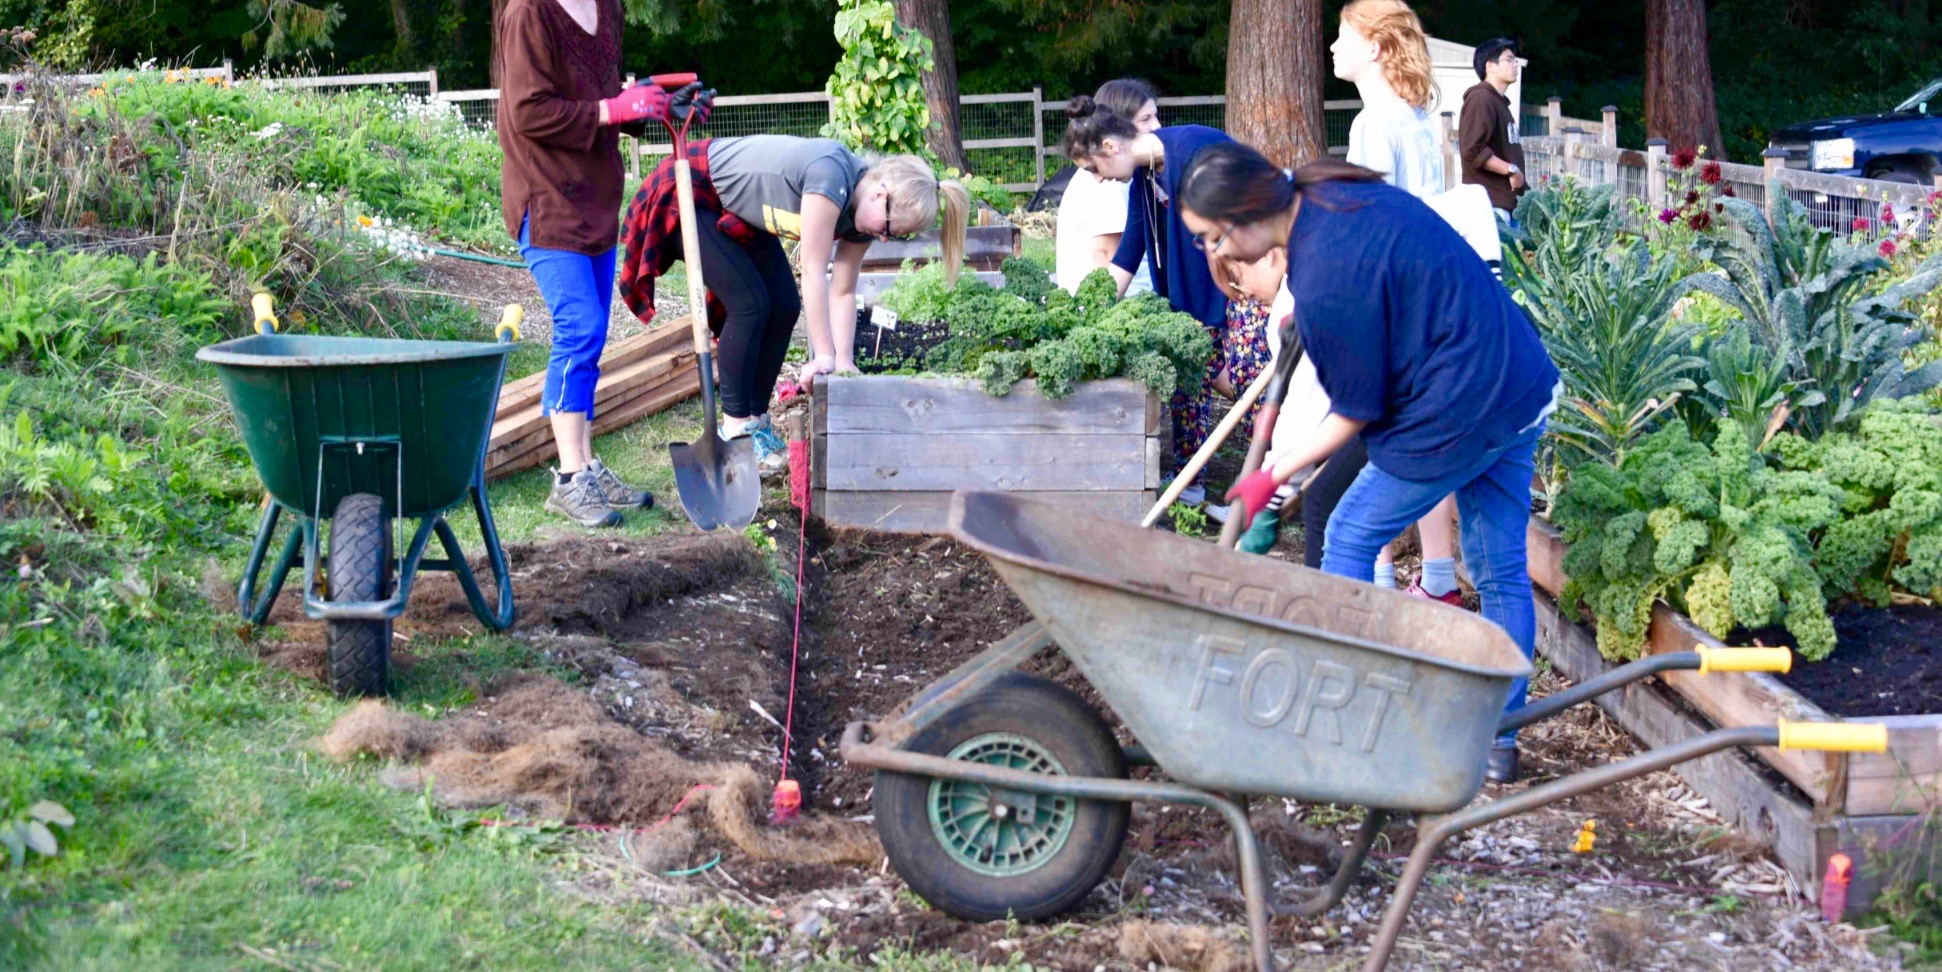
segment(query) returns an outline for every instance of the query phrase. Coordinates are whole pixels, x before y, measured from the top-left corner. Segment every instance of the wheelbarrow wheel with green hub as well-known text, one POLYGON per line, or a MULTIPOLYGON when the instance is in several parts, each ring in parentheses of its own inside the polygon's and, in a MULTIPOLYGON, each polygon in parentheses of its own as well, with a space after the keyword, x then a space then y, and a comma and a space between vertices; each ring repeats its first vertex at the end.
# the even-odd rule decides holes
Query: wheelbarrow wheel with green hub
MULTIPOLYGON (((330 602, 365 602, 382 600, 390 596, 392 565, 391 532, 381 497, 363 492, 342 498, 331 520, 327 578, 330 602)), ((331 687, 341 697, 382 695, 387 692, 392 621, 328 621, 327 626, 327 655, 331 687)))
MULTIPOLYGON (((1108 872, 1118 855, 1129 823, 1129 804, 1004 790, 973 783, 879 771, 873 796, 876 825, 890 861, 912 890, 944 912, 967 921, 1040 920, 1077 906, 1108 872)), ((919 730, 902 748, 915 752, 1053 775, 1124 778, 1127 774, 1123 752, 1103 719, 1075 693, 1045 679, 1013 671, 919 730)))

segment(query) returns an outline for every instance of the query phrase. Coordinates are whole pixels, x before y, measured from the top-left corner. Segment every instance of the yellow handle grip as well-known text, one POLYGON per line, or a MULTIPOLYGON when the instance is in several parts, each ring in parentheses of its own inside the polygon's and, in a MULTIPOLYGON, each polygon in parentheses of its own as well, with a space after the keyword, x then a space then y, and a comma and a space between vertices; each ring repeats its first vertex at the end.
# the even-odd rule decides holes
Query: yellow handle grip
POLYGON ((275 334, 277 330, 276 309, 276 298, 266 294, 257 294, 249 299, 250 307, 256 311, 256 334, 275 334))
POLYGON ((1699 674, 1715 672, 1756 672, 1785 673, 1790 671, 1793 659, 1792 649, 1781 647, 1716 648, 1702 646, 1695 649, 1701 659, 1699 674))
POLYGON ((520 326, 525 316, 523 305, 517 304, 508 304, 504 309, 501 322, 496 326, 495 335, 499 341, 505 341, 518 342, 521 338, 520 326))
POLYGON ((1830 722, 1794 722, 1779 720, 1779 748, 1783 750, 1812 750, 1834 752, 1861 752, 1884 753, 1888 747, 1888 730, 1885 724, 1830 722))

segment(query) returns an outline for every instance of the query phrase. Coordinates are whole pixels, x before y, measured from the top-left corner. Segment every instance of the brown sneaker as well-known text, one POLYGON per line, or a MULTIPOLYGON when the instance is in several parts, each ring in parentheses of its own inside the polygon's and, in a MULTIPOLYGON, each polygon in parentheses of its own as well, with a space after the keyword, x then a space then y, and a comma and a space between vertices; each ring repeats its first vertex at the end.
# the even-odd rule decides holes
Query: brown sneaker
POLYGON ((597 459, 591 459, 586 470, 594 476, 597 487, 612 509, 651 509, 655 501, 653 494, 648 491, 635 489, 623 481, 619 476, 597 459))
POLYGON ((621 514, 612 507, 601 490, 596 476, 591 469, 584 469, 563 482, 559 482, 556 474, 555 484, 543 506, 546 510, 560 514, 583 526, 598 528, 619 527, 623 521, 621 514))

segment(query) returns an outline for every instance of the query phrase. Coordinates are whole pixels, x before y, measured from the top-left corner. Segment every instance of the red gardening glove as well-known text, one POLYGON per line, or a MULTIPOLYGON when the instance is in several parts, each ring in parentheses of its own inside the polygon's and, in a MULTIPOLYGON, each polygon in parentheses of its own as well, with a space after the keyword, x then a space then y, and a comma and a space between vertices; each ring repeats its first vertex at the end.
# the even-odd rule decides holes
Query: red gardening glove
POLYGON ((1242 523, 1251 524, 1255 518, 1269 503, 1281 485, 1267 470, 1261 470, 1237 482, 1227 493, 1225 498, 1229 501, 1242 503, 1245 511, 1242 523))
POLYGON ((607 124, 616 125, 637 121, 645 118, 664 122, 669 116, 669 95, 664 89, 652 84, 638 84, 615 97, 604 100, 601 104, 606 108, 607 124))

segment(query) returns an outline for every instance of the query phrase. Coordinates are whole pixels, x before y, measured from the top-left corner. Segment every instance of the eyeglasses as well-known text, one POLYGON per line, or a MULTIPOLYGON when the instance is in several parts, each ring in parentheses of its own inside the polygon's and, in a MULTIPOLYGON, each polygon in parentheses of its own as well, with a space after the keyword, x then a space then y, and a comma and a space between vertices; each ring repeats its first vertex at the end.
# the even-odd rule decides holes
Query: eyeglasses
POLYGON ((1196 249, 1206 253, 1217 254, 1221 247, 1234 230, 1236 225, 1231 224, 1212 244, 1208 244, 1204 238, 1197 235, 1193 237, 1192 244, 1196 249))
POLYGON ((884 197, 884 210, 885 214, 884 231, 880 236, 882 240, 903 242, 913 240, 917 234, 913 233, 901 234, 895 234, 890 231, 893 224, 892 195, 886 193, 884 197))

